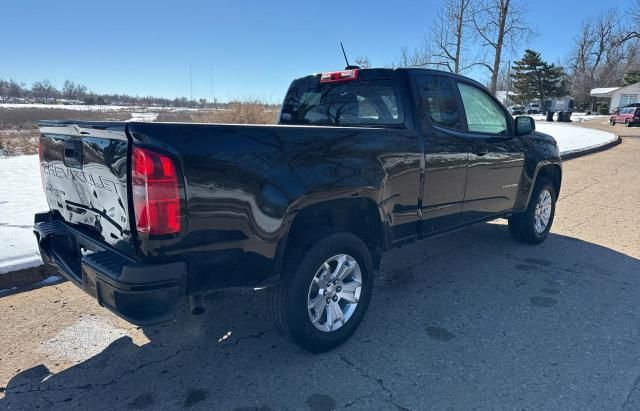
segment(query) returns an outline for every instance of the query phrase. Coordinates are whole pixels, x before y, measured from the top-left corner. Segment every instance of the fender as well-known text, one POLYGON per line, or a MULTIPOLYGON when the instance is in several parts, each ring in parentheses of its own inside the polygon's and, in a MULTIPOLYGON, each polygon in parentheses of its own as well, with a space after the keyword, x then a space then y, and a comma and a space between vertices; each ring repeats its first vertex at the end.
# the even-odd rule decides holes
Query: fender
POLYGON ((391 241, 389 229, 390 224, 389 217, 385 212, 381 204, 383 203, 376 201, 379 196, 379 191, 371 187, 353 187, 348 189, 336 190, 329 193, 325 192, 321 194, 312 194, 304 196, 292 203, 285 215, 283 221, 283 234, 278 241, 272 275, 254 288, 257 289, 265 288, 274 285, 279 278, 283 267, 285 251, 287 247, 292 225, 299 213, 311 207, 318 206, 337 201, 344 201, 363 200, 375 204, 382 232, 380 232, 382 249, 386 249, 391 247, 391 241))
POLYGON ((521 207, 516 207, 520 210, 524 210, 528 207, 530 199, 538 177, 538 175, 541 169, 547 166, 553 165, 557 165, 560 169, 562 174, 562 160, 542 160, 537 164, 529 187, 526 194, 526 200, 522 203, 521 207))

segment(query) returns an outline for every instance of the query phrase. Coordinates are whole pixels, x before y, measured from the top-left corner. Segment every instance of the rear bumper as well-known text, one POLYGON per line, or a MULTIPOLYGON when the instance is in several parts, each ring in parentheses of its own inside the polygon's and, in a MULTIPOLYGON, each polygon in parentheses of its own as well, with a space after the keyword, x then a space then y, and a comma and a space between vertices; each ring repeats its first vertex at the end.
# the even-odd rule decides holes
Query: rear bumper
POLYGON ((62 222, 52 218, 50 213, 35 214, 34 233, 38 242, 40 253, 45 264, 54 266, 67 278, 96 299, 100 305, 109 309, 121 317, 134 324, 146 325, 172 320, 177 302, 185 293, 187 266, 185 262, 175 262, 164 264, 143 264, 120 253, 62 222))

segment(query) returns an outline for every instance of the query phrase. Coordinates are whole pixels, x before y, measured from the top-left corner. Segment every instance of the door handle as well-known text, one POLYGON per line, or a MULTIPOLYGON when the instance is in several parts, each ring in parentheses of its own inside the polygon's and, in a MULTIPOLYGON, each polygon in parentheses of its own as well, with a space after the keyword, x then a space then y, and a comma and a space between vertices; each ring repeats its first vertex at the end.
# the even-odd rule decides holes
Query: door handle
POLYGON ((489 151, 487 147, 483 147, 477 146, 479 147, 475 147, 472 149, 472 153, 478 156, 483 156, 487 154, 488 154, 489 151))

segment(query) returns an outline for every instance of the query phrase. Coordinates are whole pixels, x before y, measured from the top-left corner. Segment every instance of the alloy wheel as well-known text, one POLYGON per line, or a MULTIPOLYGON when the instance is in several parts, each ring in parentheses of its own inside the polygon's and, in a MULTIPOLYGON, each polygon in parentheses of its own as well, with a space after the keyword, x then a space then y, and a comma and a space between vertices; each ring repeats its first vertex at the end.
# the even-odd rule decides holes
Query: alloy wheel
POLYGON ((316 272, 309 288, 307 301, 308 315, 314 327, 323 332, 332 332, 342 327, 351 318, 357 307, 362 289, 362 273, 360 267, 354 258, 346 254, 338 254, 326 260, 316 272))
POLYGON ((537 234, 542 234, 546 229, 549 223, 551 217, 552 207, 552 196, 548 189, 543 189, 540 194, 537 201, 534 214, 534 228, 537 234))

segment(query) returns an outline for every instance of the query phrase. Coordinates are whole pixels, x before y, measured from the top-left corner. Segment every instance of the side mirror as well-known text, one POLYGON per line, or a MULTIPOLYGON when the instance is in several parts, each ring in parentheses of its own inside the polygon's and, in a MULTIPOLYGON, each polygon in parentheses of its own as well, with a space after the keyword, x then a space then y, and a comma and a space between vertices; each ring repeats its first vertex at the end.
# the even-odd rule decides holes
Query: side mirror
POLYGON ((529 135, 535 131, 535 122, 533 118, 528 116, 518 116, 515 120, 515 129, 516 127, 515 134, 518 136, 529 135))

